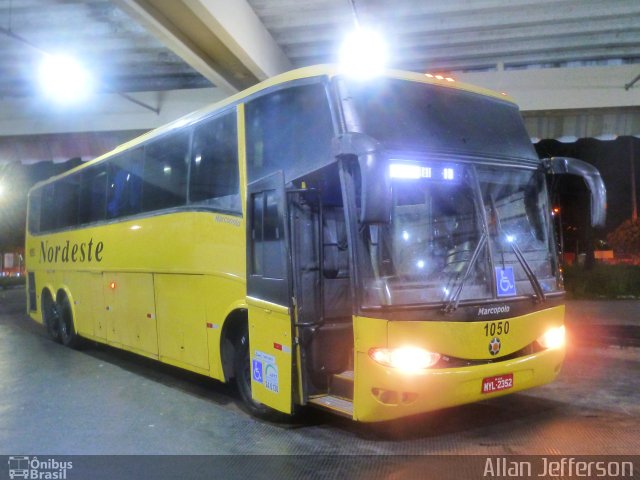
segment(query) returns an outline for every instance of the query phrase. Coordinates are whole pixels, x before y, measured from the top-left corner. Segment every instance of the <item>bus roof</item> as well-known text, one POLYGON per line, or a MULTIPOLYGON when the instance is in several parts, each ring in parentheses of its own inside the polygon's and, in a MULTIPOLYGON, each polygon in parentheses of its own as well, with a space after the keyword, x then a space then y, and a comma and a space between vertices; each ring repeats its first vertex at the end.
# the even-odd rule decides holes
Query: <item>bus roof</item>
MULTIPOLYGON (((94 159, 65 172, 35 184, 30 191, 43 185, 52 182, 107 159, 113 155, 131 148, 153 138, 161 136, 173 130, 193 123, 222 108, 241 102, 245 98, 280 84, 300 79, 324 76, 331 78, 335 76, 343 74, 341 67, 335 64, 323 64, 295 69, 275 76, 265 80, 249 88, 183 116, 169 123, 151 130, 133 139, 94 159)), ((470 92, 515 104, 514 100, 508 95, 441 76, 398 70, 389 69, 383 72, 379 77, 392 78, 441 86, 442 87, 470 92)))

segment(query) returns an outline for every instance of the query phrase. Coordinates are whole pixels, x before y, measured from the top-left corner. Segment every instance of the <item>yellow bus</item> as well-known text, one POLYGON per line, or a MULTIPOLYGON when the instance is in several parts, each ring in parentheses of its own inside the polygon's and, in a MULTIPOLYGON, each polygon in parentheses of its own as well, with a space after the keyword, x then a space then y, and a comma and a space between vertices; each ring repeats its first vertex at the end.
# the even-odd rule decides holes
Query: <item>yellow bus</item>
POLYGON ((35 186, 29 194, 26 248, 28 314, 46 327, 53 339, 74 348, 84 339, 107 344, 226 382, 235 381, 246 408, 255 415, 292 414, 302 405, 314 405, 362 422, 384 421, 515 392, 554 380, 564 358, 563 292, 546 182, 554 174, 581 174, 591 189, 593 224, 603 223, 605 190, 597 170, 579 161, 565 158, 539 160, 526 133, 517 106, 505 96, 450 80, 394 70, 368 80, 349 78, 333 66, 315 66, 288 72, 136 139, 95 160, 35 186))

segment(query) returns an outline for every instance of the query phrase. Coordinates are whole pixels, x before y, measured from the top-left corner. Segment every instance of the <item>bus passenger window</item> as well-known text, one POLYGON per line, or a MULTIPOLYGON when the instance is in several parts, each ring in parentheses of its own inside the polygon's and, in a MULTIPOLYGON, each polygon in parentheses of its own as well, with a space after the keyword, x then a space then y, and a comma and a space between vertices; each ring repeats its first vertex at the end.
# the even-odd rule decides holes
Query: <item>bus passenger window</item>
POLYGON ((193 141, 189 189, 190 202, 202 204, 225 211, 241 213, 241 204, 239 192, 239 176, 237 150, 237 128, 235 111, 223 116, 208 120, 196 128, 193 141))
POLYGON ((186 204, 187 167, 189 148, 189 131, 179 131, 152 142, 145 147, 144 179, 142 206, 144 212, 180 206, 186 204))
POLYGON ((56 218, 54 198, 54 184, 49 184, 44 186, 42 190, 41 205, 40 231, 44 232, 55 229, 56 218))
POLYGON ((142 183, 141 179, 142 167, 142 149, 138 148, 127 152, 115 158, 113 162, 109 164, 107 218, 116 218, 128 215, 139 213, 141 209, 141 191, 142 183))
POLYGON ((79 224, 84 224, 99 221, 105 219, 106 209, 107 179, 106 164, 102 164, 95 167, 90 168, 82 172, 82 176, 79 211, 79 224))
POLYGON ((293 178, 318 168, 329 163, 331 159, 331 143, 333 136, 333 125, 327 95, 323 83, 312 84, 285 88, 248 102, 246 106, 247 156, 248 181, 253 181, 279 170, 286 170, 288 178, 293 178))
POLYGON ((55 217, 56 228, 63 228, 77 225, 78 219, 79 195, 80 185, 80 176, 75 174, 62 179, 54 185, 54 203, 57 207, 57 213, 55 217))
POLYGON ((29 232, 33 234, 39 233, 40 229, 40 222, 42 202, 42 193, 43 189, 38 189, 32 191, 29 196, 28 227, 29 232))

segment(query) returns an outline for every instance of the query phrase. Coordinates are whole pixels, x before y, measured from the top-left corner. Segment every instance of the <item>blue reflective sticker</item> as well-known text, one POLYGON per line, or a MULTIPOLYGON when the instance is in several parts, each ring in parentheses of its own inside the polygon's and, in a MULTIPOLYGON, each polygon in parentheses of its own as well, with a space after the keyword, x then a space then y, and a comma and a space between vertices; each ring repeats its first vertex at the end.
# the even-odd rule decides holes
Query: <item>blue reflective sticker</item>
POLYGON ((258 383, 263 383, 263 369, 262 362, 258 360, 252 360, 252 376, 254 381, 258 383))
POLYGON ((516 287, 514 278, 513 267, 503 267, 505 268, 495 267, 496 278, 497 294, 498 297, 507 296, 511 296, 516 295, 516 287))

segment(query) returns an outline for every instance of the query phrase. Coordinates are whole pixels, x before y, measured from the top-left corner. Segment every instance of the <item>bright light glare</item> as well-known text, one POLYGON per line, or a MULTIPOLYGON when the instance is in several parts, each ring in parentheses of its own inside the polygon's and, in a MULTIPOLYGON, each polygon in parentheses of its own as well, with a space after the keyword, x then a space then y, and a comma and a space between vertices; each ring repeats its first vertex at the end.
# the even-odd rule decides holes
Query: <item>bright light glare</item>
MULTIPOLYGON (((408 241, 410 238, 410 234, 406 230, 402 232, 402 238, 406 241, 408 241)), ((1 189, 0 192, 1 194, 1 189)))
POLYGON ((513 235, 507 235, 506 238, 507 242, 511 243, 515 240, 515 236, 513 235))
POLYGON ((415 165, 401 164, 390 164, 390 177, 393 178, 416 179, 420 178, 421 171, 419 166, 415 165))
POLYGON ((370 349, 369 354, 372 359, 378 363, 397 369, 404 373, 415 373, 428 368, 436 364, 440 360, 440 355, 421 348, 407 346, 393 349, 381 348, 370 349))
POLYGON ((559 327, 549 329, 538 339, 538 343, 544 348, 549 349, 557 349, 563 347, 565 344, 565 329, 564 325, 559 327))
POLYGON ((356 78, 365 79, 373 77, 383 72, 387 62, 387 46, 381 35, 374 31, 362 28, 360 28, 346 36, 340 50, 340 63, 342 68, 345 73, 356 78))
POLYGON ((443 171, 443 179, 448 180, 453 180, 454 178, 454 169, 450 168, 444 168, 443 171))
POLYGON ((66 103, 74 101, 78 101, 86 97, 91 89, 91 80, 89 74, 80 64, 70 57, 59 55, 46 55, 40 66, 39 72, 41 85, 44 91, 47 95, 55 100, 66 103))
POLYGON ((406 164, 402 164, 392 163, 389 170, 391 178, 412 179, 427 178, 431 178, 432 174, 432 171, 430 167, 422 167, 418 165, 406 164))
POLYGON ((425 263, 424 260, 419 260, 416 265, 417 265, 418 268, 423 269, 425 267, 425 263))

